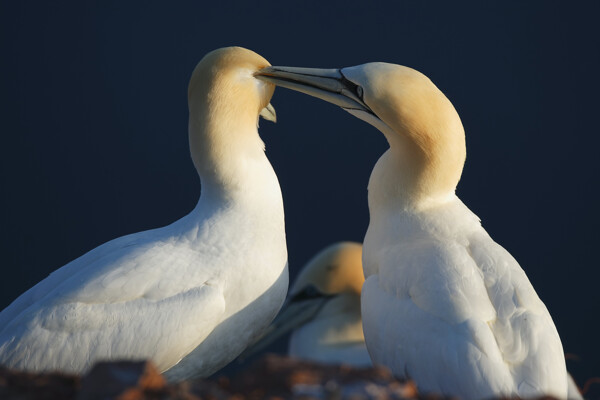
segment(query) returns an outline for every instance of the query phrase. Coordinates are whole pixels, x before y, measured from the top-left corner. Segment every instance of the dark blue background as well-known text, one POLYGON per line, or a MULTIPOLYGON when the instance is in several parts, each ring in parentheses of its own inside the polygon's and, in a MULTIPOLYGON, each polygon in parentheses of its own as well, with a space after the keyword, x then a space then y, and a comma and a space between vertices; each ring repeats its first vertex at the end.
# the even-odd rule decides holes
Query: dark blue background
MULTIPOLYGON (((425 73, 448 95, 460 114, 467 133, 468 156, 458 195, 480 217, 490 234, 517 258, 552 314, 567 352, 577 354, 583 361, 569 364, 579 380, 600 372, 597 317, 600 310, 598 246, 599 232, 598 183, 600 32, 598 2, 512 1, 461 2, 375 1, 216 2, 198 1, 78 1, 0 1, 0 269, 0 309, 56 268, 108 240, 129 233, 165 225, 191 211, 199 195, 199 183, 188 152, 186 89, 191 70, 206 52, 222 46, 240 45, 258 52, 275 65, 342 67, 377 60, 409 65, 425 73)), ((285 203, 291 277, 314 252, 337 240, 362 240, 368 223, 366 183, 373 165, 386 146, 383 136, 373 128, 329 104, 279 88, 272 99, 280 121, 275 125, 262 121, 261 131, 268 155, 280 179, 285 203)))

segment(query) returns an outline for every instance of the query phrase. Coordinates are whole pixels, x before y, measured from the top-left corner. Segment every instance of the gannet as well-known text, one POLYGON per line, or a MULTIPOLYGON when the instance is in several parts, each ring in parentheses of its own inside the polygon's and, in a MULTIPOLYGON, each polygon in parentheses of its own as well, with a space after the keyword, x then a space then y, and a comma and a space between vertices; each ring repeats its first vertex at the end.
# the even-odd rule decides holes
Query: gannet
POLYGON ((254 74, 270 63, 253 52, 237 46, 209 52, 194 69, 188 89, 189 119, 189 141, 192 159, 201 181, 201 195, 197 205, 189 214, 168 226, 121 237, 106 243, 67 264, 27 291, 0 313, 0 365, 28 371, 59 371, 83 374, 97 359, 151 359, 171 381, 210 375, 233 359, 269 325, 285 299, 288 282, 287 258, 282 197, 276 175, 266 156, 257 129, 259 115, 274 120, 276 115, 269 102, 275 86, 255 78, 254 74))
POLYGON ((303 268, 289 291, 287 301, 265 334, 255 345, 249 347, 242 355, 247 357, 263 349, 283 334, 292 331, 289 342, 288 356, 330 364, 345 364, 362 367, 372 365, 364 340, 361 317, 360 294, 364 278, 361 259, 363 245, 353 242, 339 242, 326 247, 314 256, 303 268))
POLYGON ((467 208, 454 193, 466 158, 465 136, 461 121, 452 104, 426 76, 408 67, 385 63, 370 63, 344 69, 318 69, 283 67, 268 67, 259 72, 259 78, 274 84, 303 92, 335 104, 380 130, 391 146, 376 163, 368 183, 369 225, 364 241, 363 264, 366 279, 362 292, 362 316, 367 347, 374 363, 388 366, 397 376, 413 378, 421 392, 434 392, 470 399, 510 396, 533 397, 544 395, 567 398, 567 374, 561 341, 550 315, 518 263, 506 250, 493 241, 481 225, 478 217, 467 208))

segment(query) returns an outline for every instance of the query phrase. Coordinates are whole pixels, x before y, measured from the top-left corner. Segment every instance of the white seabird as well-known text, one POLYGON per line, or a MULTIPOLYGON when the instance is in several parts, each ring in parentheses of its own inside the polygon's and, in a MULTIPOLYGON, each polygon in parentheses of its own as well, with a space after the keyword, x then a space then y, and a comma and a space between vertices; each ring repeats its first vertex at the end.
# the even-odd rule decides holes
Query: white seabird
POLYGON ((372 365, 364 340, 361 317, 360 294, 364 279, 361 260, 362 244, 353 242, 339 242, 326 247, 314 256, 303 268, 289 291, 288 300, 263 337, 254 345, 249 347, 241 356, 247 357, 260 351, 282 335, 292 331, 289 342, 288 355, 297 358, 330 364, 343 364, 364 367, 372 365))
POLYGON ((505 396, 536 397, 544 394, 567 399, 567 375, 562 344, 551 317, 520 266, 508 252, 493 241, 481 225, 479 219, 454 194, 461 175, 466 153, 463 125, 452 104, 426 76, 408 67, 384 63, 370 63, 354 67, 330 70, 286 67, 268 67, 260 72, 260 79, 312 95, 333 103, 374 126, 384 134, 390 146, 376 164, 370 178, 368 195, 370 222, 364 243, 363 262, 366 279, 362 292, 362 316, 367 347, 374 363, 389 366, 396 375, 413 378, 422 392, 436 392, 468 399, 480 399, 505 396))
POLYGON ((232 360, 269 325, 284 301, 288 283, 287 259, 282 198, 277 178, 265 154, 257 129, 259 114, 274 121, 274 110, 269 103, 275 87, 254 77, 255 72, 271 64, 253 52, 237 46, 213 51, 200 60, 192 75, 188 92, 189 114, 189 140, 192 158, 201 180, 201 195, 195 210, 169 226, 125 236, 108 242, 64 266, 23 294, 0 313, 0 365, 28 371, 62 371, 72 373, 86 372, 96 360, 151 359, 169 379, 178 380, 211 374, 232 360))

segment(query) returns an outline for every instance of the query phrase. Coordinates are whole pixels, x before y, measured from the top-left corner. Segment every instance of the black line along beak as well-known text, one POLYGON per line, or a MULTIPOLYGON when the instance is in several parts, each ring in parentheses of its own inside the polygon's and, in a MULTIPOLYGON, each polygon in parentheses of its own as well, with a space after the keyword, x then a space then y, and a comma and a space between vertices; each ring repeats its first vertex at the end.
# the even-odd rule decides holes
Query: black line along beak
POLYGON ((375 114, 363 101, 363 91, 361 87, 346 79, 340 69, 324 69, 270 66, 262 69, 255 74, 257 78, 273 84, 307 94, 337 105, 347 110, 357 110, 366 112, 375 116, 375 114))

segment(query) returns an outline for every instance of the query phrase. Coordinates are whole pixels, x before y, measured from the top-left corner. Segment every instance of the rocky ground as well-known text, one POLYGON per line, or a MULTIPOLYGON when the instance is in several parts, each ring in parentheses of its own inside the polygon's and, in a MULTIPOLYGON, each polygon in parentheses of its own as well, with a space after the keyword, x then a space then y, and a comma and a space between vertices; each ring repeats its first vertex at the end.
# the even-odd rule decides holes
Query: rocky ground
MULTIPOLYGON (((252 399, 325 399, 329 400, 348 399, 356 400, 369 399, 439 399, 435 397, 420 395, 412 382, 401 382, 393 378, 390 372, 383 368, 358 369, 347 366, 329 366, 273 355, 267 355, 233 378, 220 377, 194 380, 169 385, 150 362, 121 362, 99 363, 84 377, 71 376, 59 374, 30 374, 0 369, 0 399, 20 400, 39 399, 46 400, 55 399, 100 400, 109 399, 130 400, 153 399, 210 400, 233 399, 237 400, 252 399)), ((589 399, 598 397, 585 397, 589 399)))

